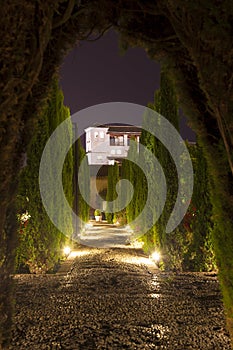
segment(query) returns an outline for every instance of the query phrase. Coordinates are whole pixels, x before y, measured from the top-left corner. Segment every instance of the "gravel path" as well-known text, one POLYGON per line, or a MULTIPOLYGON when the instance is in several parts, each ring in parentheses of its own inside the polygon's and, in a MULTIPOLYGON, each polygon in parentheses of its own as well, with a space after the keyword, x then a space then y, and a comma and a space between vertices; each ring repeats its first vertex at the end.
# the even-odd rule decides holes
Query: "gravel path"
POLYGON ((9 349, 35 350, 52 349, 67 349, 71 350, 106 349, 153 349, 186 350, 190 349, 219 350, 231 349, 228 334, 225 328, 224 316, 217 279, 214 275, 199 273, 186 273, 178 274, 161 272, 146 264, 149 260, 140 255, 139 251, 131 249, 97 249, 82 248, 73 263, 68 274, 46 275, 42 276, 24 275, 16 276, 16 290, 17 294, 15 322, 12 344, 9 349))

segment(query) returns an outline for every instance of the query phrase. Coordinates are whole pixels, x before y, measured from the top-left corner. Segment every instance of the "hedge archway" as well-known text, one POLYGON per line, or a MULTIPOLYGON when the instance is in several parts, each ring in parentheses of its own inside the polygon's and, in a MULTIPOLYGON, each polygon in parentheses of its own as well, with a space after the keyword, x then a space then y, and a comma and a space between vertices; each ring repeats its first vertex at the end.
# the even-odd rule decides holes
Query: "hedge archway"
MULTIPOLYGON (((16 230, 14 206, 14 201, 17 188, 17 177, 26 148, 32 136, 35 125, 51 85, 52 78, 57 71, 65 54, 80 40, 95 40, 111 27, 120 32, 122 49, 132 45, 143 47, 151 58, 167 66, 173 76, 181 104, 204 149, 212 177, 212 199, 214 204, 215 238, 215 251, 220 272, 219 277, 221 284, 227 316, 227 323, 233 340, 233 240, 232 230, 233 204, 233 134, 233 105, 232 92, 233 72, 232 67, 233 57, 232 44, 233 22, 233 7, 230 1, 192 2, 161 0, 155 1, 109 0, 37 0, 13 1, 2 4, 0 9, 1 15, 0 33, 1 37, 0 74, 1 95, 0 102, 0 152, 1 156, 0 179, 0 275, 2 297, 0 304, 8 297, 11 283, 10 275, 13 270, 13 261, 14 239, 16 230)), ((6 344, 4 337, 4 329, 10 317, 4 308, 0 313, 4 315, 1 327, 2 343, 6 344)))

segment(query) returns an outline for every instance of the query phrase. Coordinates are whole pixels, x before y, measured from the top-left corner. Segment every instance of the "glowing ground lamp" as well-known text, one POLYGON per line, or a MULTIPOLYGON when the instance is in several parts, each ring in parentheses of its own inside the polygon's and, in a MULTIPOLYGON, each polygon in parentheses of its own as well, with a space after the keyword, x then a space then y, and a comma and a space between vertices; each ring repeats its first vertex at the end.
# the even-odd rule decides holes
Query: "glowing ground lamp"
POLYGON ((161 258, 161 254, 157 251, 156 251, 152 253, 151 258, 155 263, 159 263, 159 262, 161 258))
POLYGON ((63 250, 64 255, 67 257, 68 257, 71 252, 71 248, 69 246, 65 246, 63 250))

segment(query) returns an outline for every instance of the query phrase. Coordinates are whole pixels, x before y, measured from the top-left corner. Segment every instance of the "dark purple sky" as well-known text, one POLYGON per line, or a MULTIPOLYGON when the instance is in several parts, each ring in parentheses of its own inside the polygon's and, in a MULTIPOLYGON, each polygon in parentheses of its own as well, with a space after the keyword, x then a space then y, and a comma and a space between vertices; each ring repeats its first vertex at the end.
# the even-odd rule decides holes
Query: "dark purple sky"
MULTIPOLYGON (((154 91, 159 88, 160 70, 160 66, 155 62, 150 60, 143 49, 137 48, 129 49, 122 57, 119 52, 117 34, 111 30, 100 39, 94 42, 83 42, 73 49, 65 59, 60 71, 60 82, 65 98, 65 103, 70 109, 71 115, 78 111, 96 104, 108 102, 130 102, 146 106, 148 102, 153 101, 154 91)), ((186 138, 193 139, 192 134, 187 126, 182 121, 181 126, 181 135, 186 138)), ((140 121, 133 121, 136 125, 140 125, 140 121)), ((78 126, 82 128, 82 123, 78 126)))

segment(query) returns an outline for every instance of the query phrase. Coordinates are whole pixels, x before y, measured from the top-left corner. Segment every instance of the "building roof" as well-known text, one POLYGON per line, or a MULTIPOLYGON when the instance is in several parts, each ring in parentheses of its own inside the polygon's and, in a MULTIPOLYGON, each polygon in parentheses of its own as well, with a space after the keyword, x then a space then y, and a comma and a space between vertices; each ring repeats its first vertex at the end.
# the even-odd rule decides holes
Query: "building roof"
POLYGON ((141 134, 141 128, 136 126, 130 126, 132 125, 127 126, 123 125, 118 125, 120 126, 109 126, 108 132, 107 132, 108 134, 112 133, 117 134, 115 133, 123 134, 121 133, 128 134, 126 133, 135 134, 141 134))

